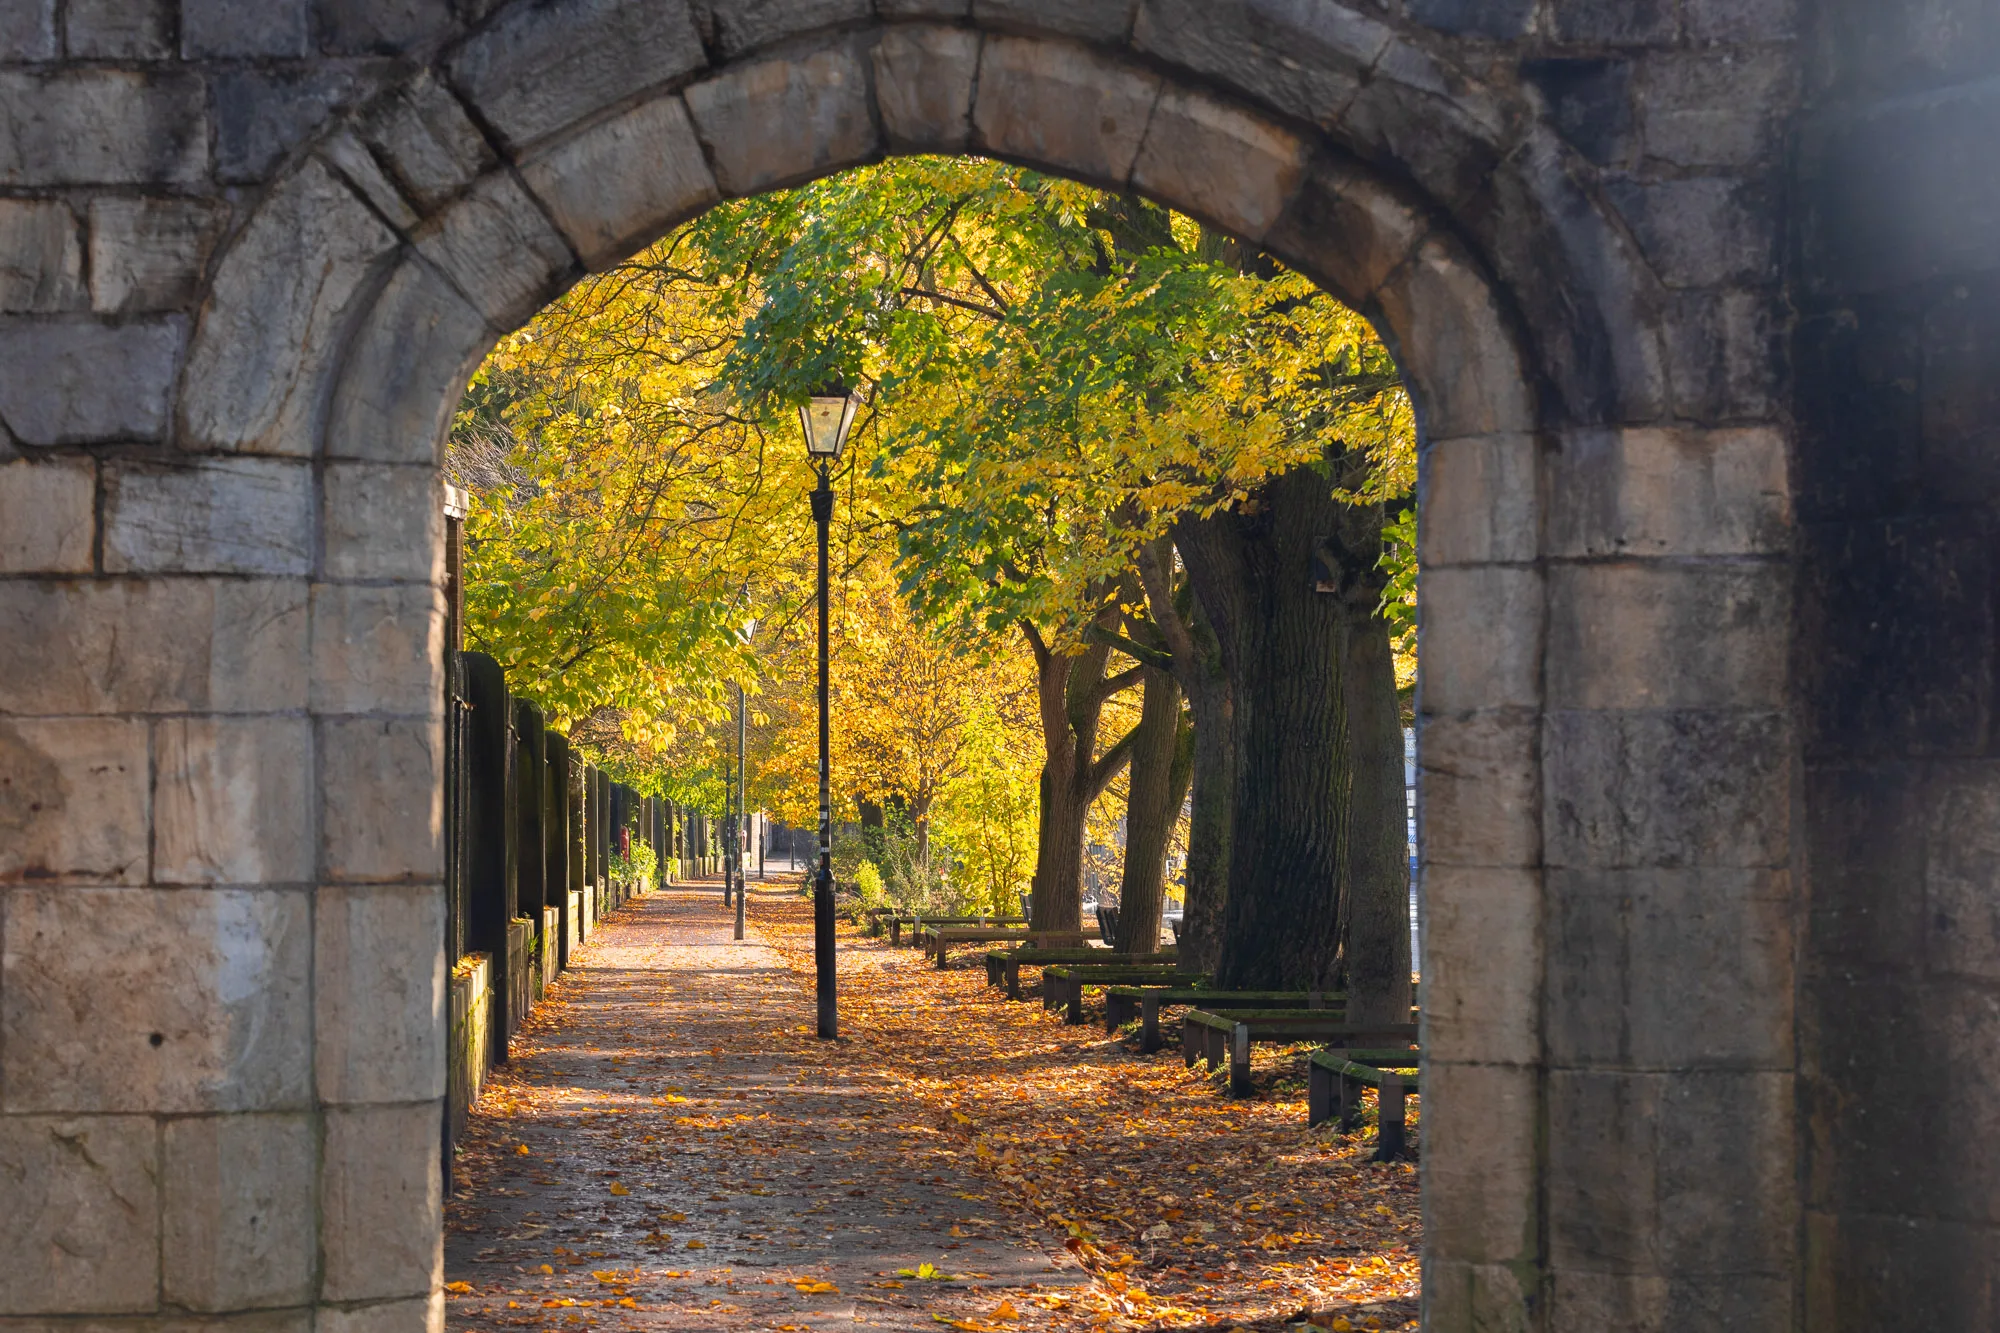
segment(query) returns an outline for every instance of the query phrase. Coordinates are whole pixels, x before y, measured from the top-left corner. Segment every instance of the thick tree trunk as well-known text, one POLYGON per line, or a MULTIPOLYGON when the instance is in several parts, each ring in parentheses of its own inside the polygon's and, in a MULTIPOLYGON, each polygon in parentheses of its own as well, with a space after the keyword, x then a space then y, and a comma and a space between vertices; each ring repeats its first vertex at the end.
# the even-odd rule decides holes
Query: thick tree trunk
POLYGON ((1037 863, 1033 882, 1030 928, 1038 930, 1079 930, 1081 921, 1083 843, 1088 809, 1129 757, 1132 739, 1129 733, 1101 757, 1096 756, 1097 732, 1104 702, 1132 679, 1127 675, 1106 679, 1105 671, 1111 649, 1095 644, 1072 656, 1047 649, 1037 632, 1027 633, 1037 658, 1039 703, 1044 735, 1045 757, 1039 784, 1040 806, 1037 863))
POLYGON ((1403 736, 1389 628, 1371 610, 1350 629, 1346 676, 1348 726, 1353 784, 1350 812, 1349 860, 1342 949, 1349 1018, 1356 1023, 1406 1022, 1411 1000, 1411 961, 1408 842, 1403 736))
POLYGON ((1157 946, 1164 898, 1165 861, 1172 834, 1186 798, 1191 761, 1191 729, 1185 726, 1180 689, 1169 672, 1148 666, 1144 674, 1142 711, 1132 745, 1123 863, 1119 900, 1118 950, 1149 953, 1157 946))
POLYGON ((1215 629, 1232 685, 1236 770, 1223 936, 1215 973, 1218 985, 1240 988, 1330 989, 1337 977, 1350 781, 1345 678, 1346 621, 1340 599, 1315 591, 1315 555, 1343 518, 1324 475, 1304 467, 1272 480, 1249 502, 1217 522, 1177 527, 1175 537, 1204 610, 1215 629))

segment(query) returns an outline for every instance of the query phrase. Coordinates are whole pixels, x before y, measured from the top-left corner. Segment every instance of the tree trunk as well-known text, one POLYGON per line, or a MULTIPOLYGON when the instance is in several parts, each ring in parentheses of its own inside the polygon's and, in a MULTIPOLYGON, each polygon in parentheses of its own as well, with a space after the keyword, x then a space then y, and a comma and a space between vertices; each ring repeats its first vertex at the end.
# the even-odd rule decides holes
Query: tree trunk
POLYGON ((1157 947, 1164 896, 1165 861, 1174 828, 1186 798, 1191 760, 1191 729, 1185 726, 1180 689, 1169 672, 1149 666, 1144 673, 1142 710, 1131 747, 1130 772, 1116 949, 1129 952, 1151 952, 1157 947))
POLYGON ((1369 607, 1367 615, 1350 626, 1346 676, 1348 727, 1354 783, 1350 809, 1350 848, 1342 948, 1349 1021, 1375 1024, 1407 1022, 1411 996, 1408 835, 1403 736, 1390 631, 1369 607))
POLYGON ((1050 650, 1032 627, 1024 628, 1037 659, 1040 712, 1044 735, 1045 759, 1039 782, 1040 808, 1037 861, 1033 882, 1030 929, 1076 931, 1081 925, 1083 843, 1088 809, 1128 758, 1134 736, 1129 733, 1101 757, 1096 756, 1097 729, 1105 700, 1136 679, 1136 671, 1107 679, 1105 672, 1111 649, 1096 643, 1071 656, 1050 650))
POLYGON ((1331 989, 1337 975, 1351 780, 1345 685, 1346 620, 1340 599, 1315 591, 1315 556, 1344 517, 1325 476, 1303 467, 1272 480, 1249 502, 1209 523, 1176 525, 1175 537, 1205 613, 1215 629, 1231 684, 1236 768, 1223 935, 1215 974, 1218 985, 1235 988, 1331 989))

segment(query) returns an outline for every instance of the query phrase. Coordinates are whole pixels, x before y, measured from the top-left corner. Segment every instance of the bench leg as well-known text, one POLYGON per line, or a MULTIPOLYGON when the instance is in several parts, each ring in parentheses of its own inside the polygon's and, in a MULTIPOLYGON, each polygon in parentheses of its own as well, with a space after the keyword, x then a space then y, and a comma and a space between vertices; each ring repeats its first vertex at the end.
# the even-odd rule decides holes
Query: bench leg
POLYGON ((1217 1028, 1204 1028, 1205 1061, 1207 1072, 1212 1074, 1226 1066, 1228 1057, 1228 1032, 1217 1028))
POLYGON ((1008 999, 1014 1001, 1021 1001, 1023 997, 1020 987, 1020 966, 1017 960, 1010 959, 1005 965, 1005 979, 1006 991, 1008 999))
POLYGON ((1069 1025, 1081 1025, 1085 1020, 1083 1004, 1083 983, 1073 978, 1067 990, 1067 999, 1065 1015, 1065 1022, 1069 1025))
POLYGON ((1238 1023, 1231 1030, 1230 1071, 1230 1095, 1234 1097, 1247 1097, 1251 1094, 1250 1077, 1250 1055, 1251 1051, 1250 1030, 1247 1025, 1238 1023))
POLYGON ((1107 994, 1105 1000, 1105 1029, 1108 1034, 1115 1034, 1120 1026, 1130 1018, 1128 998, 1107 994))
POLYGON ((1205 1030, 1183 1020, 1181 1032, 1181 1047, 1184 1064, 1191 1069, 1196 1063, 1201 1053, 1202 1034, 1205 1030))
POLYGON ((1148 1054, 1156 1052, 1162 1044, 1159 1021, 1159 1004, 1148 997, 1142 1001, 1142 1019, 1141 1052, 1148 1054))
POLYGON ((890 922, 891 940, 891 948, 901 947, 902 924, 899 920, 890 922))
POLYGON ((985 960, 986 982, 990 988, 999 984, 998 967, 996 960, 989 956, 985 960))
POLYGON ((1334 1084, 1336 1076, 1334 1071, 1312 1062, 1308 1067, 1308 1128, 1316 1128, 1334 1115, 1334 1084))
POLYGON ((1339 1129, 1343 1134, 1351 1131, 1358 1116, 1360 1088, 1359 1082, 1347 1074, 1342 1073, 1337 1076, 1337 1116, 1339 1129))
POLYGON ((948 951, 945 942, 940 939, 936 943, 935 957, 937 970, 944 970, 947 966, 948 951))
POLYGON ((1405 1134, 1406 1092, 1402 1078, 1397 1074, 1384 1072, 1379 1089, 1378 1112, 1378 1147, 1373 1160, 1380 1162, 1397 1161, 1404 1155, 1406 1141, 1405 1134))

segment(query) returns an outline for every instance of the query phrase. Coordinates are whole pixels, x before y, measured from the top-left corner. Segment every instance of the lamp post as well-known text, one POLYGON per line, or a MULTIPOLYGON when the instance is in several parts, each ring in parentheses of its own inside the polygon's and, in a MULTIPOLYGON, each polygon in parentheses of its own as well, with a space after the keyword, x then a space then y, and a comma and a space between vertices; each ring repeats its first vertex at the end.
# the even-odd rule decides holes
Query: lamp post
MULTIPOLYGON (((732 833, 732 849, 736 864, 736 895, 733 939, 741 941, 745 938, 745 898, 747 890, 747 873, 744 861, 744 849, 748 833, 747 800, 745 781, 745 754, 747 735, 747 723, 744 688, 739 682, 737 686, 737 719, 736 826, 732 833)), ((742 636, 746 646, 755 631, 757 622, 753 619, 745 623, 742 636)))
POLYGON ((817 530, 818 582, 819 861, 814 882, 815 962, 817 998, 817 1037, 830 1040, 838 1037, 834 917, 834 882, 831 864, 831 832, 828 618, 829 542, 834 500, 830 472, 840 457, 860 402, 859 395, 837 381, 816 390, 800 409, 801 424, 809 456, 817 472, 817 485, 810 497, 817 530))

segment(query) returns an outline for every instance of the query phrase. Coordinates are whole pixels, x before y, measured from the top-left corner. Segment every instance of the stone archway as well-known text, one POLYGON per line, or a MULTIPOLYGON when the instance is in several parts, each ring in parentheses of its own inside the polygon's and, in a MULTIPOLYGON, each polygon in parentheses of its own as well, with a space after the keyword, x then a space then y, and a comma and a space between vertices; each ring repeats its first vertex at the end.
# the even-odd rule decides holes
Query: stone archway
MULTIPOLYGON (((977 22, 878 22, 866 5, 798 2, 696 21, 664 3, 514 4, 315 135, 274 177, 212 265, 178 379, 157 388, 173 460, 107 455, 95 476, 88 585, 42 584, 0 737, 59 790, 0 871, 116 887, 14 893, 7 911, 8 1087, 0 1130, 33 1136, 72 1116, 150 1171, 169 1244, 148 1293, 100 1283, 149 1233, 111 1233, 34 1312, 317 1310, 330 1324, 411 1328, 438 1320, 436 1122, 443 1089, 441 979, 424 947, 441 922, 438 810, 406 795, 438 788, 438 462, 444 423, 479 355, 565 287, 716 201, 805 180, 890 153, 979 151, 1157 198, 1267 246, 1376 319, 1406 367, 1423 423, 1423 854, 1427 874, 1426 1083, 1427 1328, 1621 1327, 1728 1302, 1757 1327, 1789 1319, 1795 1199, 1784 694, 1786 483, 1781 433, 1681 425, 1665 368, 1671 323, 1659 280, 1519 92, 1483 87, 1416 34, 1355 14, 1320 33, 1310 69, 1260 53, 1231 8, 1093 25, 1097 6, 977 22), (181 1003, 180 1026, 78 997, 75 958, 78 949, 181 1003), (1689 995, 1686 982, 1723 955, 1752 983, 1732 996, 1689 995), (170 985, 128 960, 164 951, 189 972, 170 985), (141 824, 97 822, 97 802, 142 808, 141 824), (1715 655, 1692 669, 1679 640, 1700 628, 1715 655)), ((50 1157, 52 1189, 92 1188, 50 1157)))

